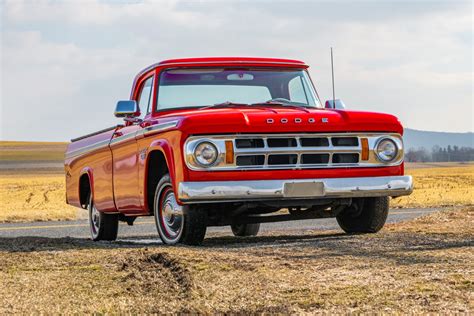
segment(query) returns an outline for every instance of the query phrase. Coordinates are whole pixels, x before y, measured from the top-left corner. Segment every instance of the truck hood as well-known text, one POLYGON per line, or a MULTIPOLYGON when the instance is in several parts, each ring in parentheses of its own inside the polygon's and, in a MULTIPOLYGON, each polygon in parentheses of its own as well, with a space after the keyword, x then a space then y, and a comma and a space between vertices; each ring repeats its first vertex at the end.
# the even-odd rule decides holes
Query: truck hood
POLYGON ((206 109, 180 110, 164 115, 160 115, 159 121, 178 120, 179 129, 186 134, 215 134, 238 133, 255 133, 328 132, 392 132, 402 134, 403 129, 399 121, 395 116, 381 113, 345 110, 293 108, 277 107, 255 107, 248 107, 214 108, 206 109))

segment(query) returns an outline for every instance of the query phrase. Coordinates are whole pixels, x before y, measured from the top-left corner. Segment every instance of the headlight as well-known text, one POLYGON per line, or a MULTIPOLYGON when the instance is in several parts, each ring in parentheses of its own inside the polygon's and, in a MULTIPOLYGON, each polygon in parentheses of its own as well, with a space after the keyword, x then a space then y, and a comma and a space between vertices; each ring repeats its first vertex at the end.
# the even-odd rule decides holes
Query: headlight
POLYGON ((200 165, 205 166, 205 167, 210 166, 215 163, 218 157, 218 151, 215 145, 209 142, 200 142, 195 148, 194 152, 194 156, 196 160, 200 165))
POLYGON ((378 158, 383 162, 390 162, 394 160, 397 156, 398 152, 398 148, 396 143, 392 139, 386 138, 382 138, 378 143, 375 151, 378 158))

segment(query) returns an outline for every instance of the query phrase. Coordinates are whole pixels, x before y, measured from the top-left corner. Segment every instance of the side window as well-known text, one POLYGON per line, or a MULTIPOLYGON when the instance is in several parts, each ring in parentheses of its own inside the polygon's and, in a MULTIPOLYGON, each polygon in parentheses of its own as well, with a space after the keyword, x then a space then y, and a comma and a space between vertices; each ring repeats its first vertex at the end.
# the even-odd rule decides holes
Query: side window
POLYGON ((146 114, 148 114, 150 111, 152 103, 153 80, 154 76, 152 76, 146 80, 143 84, 141 89, 140 94, 138 101, 138 105, 141 113, 139 118, 144 118, 146 114))
POLYGON ((306 92, 302 82, 302 77, 298 76, 289 81, 288 86, 290 101, 299 103, 308 104, 308 101, 306 96, 306 92))

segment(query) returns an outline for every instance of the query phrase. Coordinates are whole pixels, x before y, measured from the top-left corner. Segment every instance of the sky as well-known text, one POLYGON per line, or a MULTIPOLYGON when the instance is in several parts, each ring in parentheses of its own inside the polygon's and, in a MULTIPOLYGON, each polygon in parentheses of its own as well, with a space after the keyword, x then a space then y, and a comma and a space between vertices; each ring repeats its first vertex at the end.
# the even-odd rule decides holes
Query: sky
POLYGON ((49 1, 0 0, 0 29, 1 61, 0 94, 1 140, 29 140, 62 141, 120 123, 113 113, 116 102, 128 98, 133 78, 142 68, 164 59, 184 57, 219 56, 255 56, 300 59, 310 65, 310 74, 323 101, 331 97, 330 47, 334 47, 336 95, 345 102, 348 109, 385 112, 397 115, 405 127, 423 130, 462 132, 474 131, 473 102, 473 9, 471 1, 256 1, 103 1, 99 0, 49 1))

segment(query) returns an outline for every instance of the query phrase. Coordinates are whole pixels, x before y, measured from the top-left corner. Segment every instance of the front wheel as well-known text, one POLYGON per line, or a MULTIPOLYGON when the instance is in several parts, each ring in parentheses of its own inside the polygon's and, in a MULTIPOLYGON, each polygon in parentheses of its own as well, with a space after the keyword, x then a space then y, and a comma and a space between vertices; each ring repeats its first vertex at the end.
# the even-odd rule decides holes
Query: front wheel
POLYGON ((98 211, 96 207, 91 194, 90 194, 88 206, 89 216, 89 222, 91 237, 92 240, 97 241, 104 240, 111 241, 116 240, 118 232, 118 228, 119 224, 118 214, 108 214, 98 211))
POLYGON ((205 236, 207 225, 207 213, 196 205, 182 205, 178 204, 169 175, 167 173, 158 183, 155 191, 154 208, 155 223, 160 237, 163 243, 171 245, 181 243, 189 245, 197 245, 201 244, 205 236))
POLYGON ((336 217, 339 225, 346 233, 375 233, 382 229, 387 219, 389 208, 389 197, 374 197, 372 198, 354 199, 354 203, 350 206, 341 211, 341 213, 336 217))

